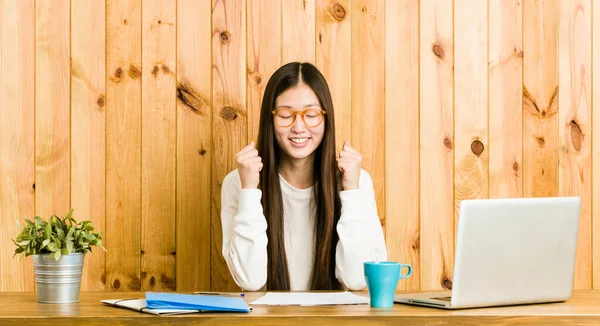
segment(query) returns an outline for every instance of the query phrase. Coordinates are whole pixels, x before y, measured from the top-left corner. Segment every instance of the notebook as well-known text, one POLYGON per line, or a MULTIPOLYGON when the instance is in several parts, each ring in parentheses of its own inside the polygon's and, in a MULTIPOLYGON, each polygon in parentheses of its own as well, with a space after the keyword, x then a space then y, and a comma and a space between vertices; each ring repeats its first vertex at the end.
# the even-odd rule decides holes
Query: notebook
POLYGON ((136 311, 158 315, 182 314, 204 312, 249 312, 251 309, 242 297, 233 297, 209 295, 200 295, 171 293, 147 292, 144 299, 100 300, 105 304, 117 307, 130 309, 136 311))
POLYGON ((250 308, 243 298, 239 297, 218 296, 210 295, 201 295, 170 293, 164 293, 146 292, 146 300, 148 308, 155 309, 186 309, 208 311, 237 312, 249 312, 250 308))

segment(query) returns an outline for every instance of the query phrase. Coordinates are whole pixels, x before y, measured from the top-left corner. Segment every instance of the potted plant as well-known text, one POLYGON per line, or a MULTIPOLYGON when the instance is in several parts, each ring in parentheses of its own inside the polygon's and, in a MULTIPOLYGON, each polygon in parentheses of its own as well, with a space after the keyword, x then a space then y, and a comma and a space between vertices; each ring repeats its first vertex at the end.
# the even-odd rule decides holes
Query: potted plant
POLYGON ((36 215, 33 221, 25 218, 26 224, 13 242, 17 246, 13 257, 20 254, 20 259, 33 255, 34 271, 39 302, 46 303, 67 303, 78 302, 84 258, 85 254, 92 251, 92 246, 98 246, 107 251, 102 245, 101 238, 102 231, 94 234, 94 228, 89 220, 78 222, 72 217, 73 210, 72 208, 64 218, 54 214, 46 221, 36 215))

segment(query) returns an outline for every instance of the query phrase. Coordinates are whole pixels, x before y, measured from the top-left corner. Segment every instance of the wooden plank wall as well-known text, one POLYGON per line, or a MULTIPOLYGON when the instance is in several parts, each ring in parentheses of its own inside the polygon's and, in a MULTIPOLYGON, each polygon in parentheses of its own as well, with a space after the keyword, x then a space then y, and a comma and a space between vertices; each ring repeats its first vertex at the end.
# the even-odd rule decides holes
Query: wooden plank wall
POLYGON ((220 194, 222 178, 235 167, 234 154, 257 137, 262 93, 271 74, 282 64, 296 60, 314 63, 328 79, 334 102, 338 148, 347 140, 364 155, 363 167, 373 176, 380 220, 384 227, 390 259, 414 265, 414 276, 399 283, 398 289, 432 290, 452 287, 455 232, 460 202, 472 198, 527 197, 578 195, 583 201, 574 288, 600 288, 600 245, 599 209, 600 193, 600 121, 593 91, 598 91, 600 63, 600 7, 589 0, 65 0, 0 0, 0 244, 0 291, 34 291, 31 259, 13 259, 11 241, 19 231, 15 222, 36 215, 64 214, 73 207, 76 218, 92 220, 105 234, 106 253, 98 249, 86 257, 83 289, 104 291, 162 290, 237 290, 221 255, 220 194))

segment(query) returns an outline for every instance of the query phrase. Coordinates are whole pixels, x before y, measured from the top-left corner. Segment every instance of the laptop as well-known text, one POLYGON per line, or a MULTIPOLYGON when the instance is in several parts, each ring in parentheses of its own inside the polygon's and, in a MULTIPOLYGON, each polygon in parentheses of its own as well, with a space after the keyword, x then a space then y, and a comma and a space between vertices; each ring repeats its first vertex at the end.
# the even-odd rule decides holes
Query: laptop
POLYGON ((442 291, 396 294, 394 302, 399 303, 446 309, 456 309, 566 301, 571 297, 573 284, 581 204, 580 197, 555 197, 549 198, 479 199, 461 201, 455 250, 454 277, 452 291, 442 291))

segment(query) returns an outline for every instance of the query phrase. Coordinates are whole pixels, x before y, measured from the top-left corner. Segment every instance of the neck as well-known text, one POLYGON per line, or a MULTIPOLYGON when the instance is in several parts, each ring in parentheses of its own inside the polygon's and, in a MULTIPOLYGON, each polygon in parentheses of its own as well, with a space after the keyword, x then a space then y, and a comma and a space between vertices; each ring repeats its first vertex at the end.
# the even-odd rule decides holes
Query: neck
POLYGON ((305 158, 299 159, 292 158, 286 155, 282 155, 279 167, 279 174, 291 185, 296 188, 305 189, 313 186, 314 153, 305 158))

